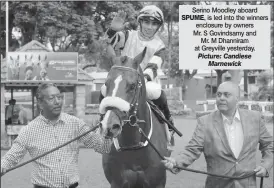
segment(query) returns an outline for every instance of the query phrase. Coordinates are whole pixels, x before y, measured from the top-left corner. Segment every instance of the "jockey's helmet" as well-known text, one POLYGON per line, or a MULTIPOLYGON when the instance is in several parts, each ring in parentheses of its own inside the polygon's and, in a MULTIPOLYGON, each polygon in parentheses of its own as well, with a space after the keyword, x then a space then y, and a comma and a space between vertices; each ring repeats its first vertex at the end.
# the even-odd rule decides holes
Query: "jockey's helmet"
POLYGON ((141 9, 137 18, 137 21, 139 24, 140 20, 147 19, 147 18, 151 20, 155 20, 155 21, 159 22, 160 26, 163 24, 164 20, 163 12, 156 6, 154 5, 148 5, 141 9))

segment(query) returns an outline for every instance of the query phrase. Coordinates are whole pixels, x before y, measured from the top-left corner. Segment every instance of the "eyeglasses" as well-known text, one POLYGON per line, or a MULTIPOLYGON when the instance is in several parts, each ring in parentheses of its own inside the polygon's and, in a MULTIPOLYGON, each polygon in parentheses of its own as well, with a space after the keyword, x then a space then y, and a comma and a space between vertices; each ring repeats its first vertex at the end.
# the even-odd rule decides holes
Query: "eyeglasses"
POLYGON ((216 96, 217 94, 217 98, 218 96, 220 98, 223 94, 225 97, 226 98, 230 98, 228 97, 232 96, 232 94, 228 92, 220 93, 222 92, 217 92, 216 96))
POLYGON ((45 97, 46 100, 50 102, 54 102, 55 99, 57 98, 57 100, 61 101, 59 100, 63 100, 64 96, 61 94, 57 94, 59 95, 52 95, 48 97, 45 97))

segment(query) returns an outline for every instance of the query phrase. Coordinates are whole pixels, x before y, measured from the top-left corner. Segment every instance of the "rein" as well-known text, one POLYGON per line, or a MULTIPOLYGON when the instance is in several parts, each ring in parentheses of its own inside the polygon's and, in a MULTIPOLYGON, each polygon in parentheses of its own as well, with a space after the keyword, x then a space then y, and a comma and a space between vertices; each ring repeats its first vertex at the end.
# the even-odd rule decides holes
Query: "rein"
MULTIPOLYGON (((137 124, 141 123, 145 123, 145 121, 143 120, 139 120, 137 116, 137 113, 139 104, 139 100, 143 84, 141 79, 142 77, 141 73, 137 70, 129 67, 121 66, 114 65, 111 69, 110 72, 114 70, 118 70, 123 72, 128 71, 133 72, 137 77, 136 85, 135 89, 135 93, 131 102, 130 103, 130 108, 128 112, 122 112, 123 114, 114 108, 110 107, 112 110, 120 119, 121 124, 128 124, 133 127, 140 126, 137 124)), ((140 149, 147 145, 147 141, 145 145, 144 142, 140 141, 140 142, 134 145, 125 147, 121 147, 118 142, 118 141, 114 140, 115 144, 117 150, 120 151, 131 150, 135 150, 140 149)), ((182 136, 182 133, 175 127, 164 118, 160 115, 159 119, 160 118, 166 123, 180 136, 182 136)), ((150 105, 151 109, 155 112, 157 113, 157 110, 152 106, 154 105, 150 105)))
MULTIPOLYGON (((142 83, 139 78, 140 78, 140 73, 136 70, 132 68, 120 66, 113 66, 112 69, 121 69, 124 71, 131 71, 137 74, 138 76, 137 85, 135 95, 131 103, 130 104, 130 108, 129 112, 124 115, 128 118, 122 120, 120 121, 125 123, 125 124, 129 123, 132 127, 137 127, 140 133, 150 145, 153 149, 159 156, 162 160, 166 159, 164 157, 158 150, 150 140, 141 127, 139 127, 139 123, 143 123, 146 121, 142 120, 139 120, 137 116, 138 102, 138 97, 140 93, 140 90, 142 86, 142 83)), ((175 166, 175 168, 186 171, 194 172, 195 173, 204 174, 221 178, 231 179, 238 180, 247 178, 255 175, 257 173, 255 172, 250 172, 245 175, 236 177, 237 176, 228 176, 211 173, 206 172, 177 166, 175 166)), ((138 144, 130 147, 122 147, 118 150, 120 151, 129 150, 136 150, 142 148, 143 146, 142 141, 138 144)), ((175 127, 175 132, 180 136, 182 136, 182 134, 175 127)), ((261 177, 260 186, 260 188, 263 188, 263 177, 261 177)), ((166 121, 166 123, 170 123, 168 122, 166 121)), ((154 110, 156 109, 151 108, 154 110)))
MULTIPOLYGON (((192 169, 183 167, 175 166, 176 169, 185 170, 183 171, 188 171, 201 174, 204 174, 221 178, 237 180, 244 179, 254 176, 257 173, 255 172, 250 172, 245 175, 236 177, 237 176, 228 176, 216 174, 203 171, 197 170, 192 169)), ((165 160, 164 156, 159 152, 152 142, 151 142, 142 129, 143 128, 138 127, 139 129, 139 131, 149 143, 150 145, 159 156, 162 160, 165 160)), ((263 177, 261 177, 260 182, 260 188, 263 188, 263 177)))
POLYGON ((44 157, 44 156, 49 154, 69 144, 75 141, 91 132, 95 130, 99 127, 99 124, 96 125, 96 126, 92 128, 88 131, 82 134, 67 142, 66 142, 63 144, 47 152, 27 161, 21 164, 7 170, 3 173, 1 173, 1 177, 5 174, 9 172, 25 165, 34 161, 35 161, 40 158, 44 157))
MULTIPOLYGON (((120 122, 124 124, 128 124, 133 127, 137 127, 139 123, 145 123, 145 120, 142 120, 138 119, 137 114, 139 103, 139 97, 141 93, 141 88, 143 85, 141 81, 141 74, 136 70, 132 68, 128 67, 114 65, 111 69, 110 72, 116 69, 124 71, 128 71, 132 72, 137 75, 137 80, 135 90, 135 94, 130 104, 130 108, 128 112, 122 112, 123 114, 114 108, 114 109, 111 107, 108 108, 110 109, 120 118, 120 122)), ((140 142, 134 145, 125 147, 121 146, 120 145, 118 151, 135 150, 136 150, 140 149, 144 147, 144 142, 140 142)))

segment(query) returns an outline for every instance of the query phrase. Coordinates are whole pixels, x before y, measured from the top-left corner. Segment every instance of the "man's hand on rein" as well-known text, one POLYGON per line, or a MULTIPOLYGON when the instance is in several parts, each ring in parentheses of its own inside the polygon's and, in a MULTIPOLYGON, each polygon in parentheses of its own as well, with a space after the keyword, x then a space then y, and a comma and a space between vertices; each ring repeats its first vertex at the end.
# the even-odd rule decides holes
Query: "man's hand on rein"
POLYGON ((170 157, 165 157, 164 156, 165 160, 162 160, 162 162, 165 166, 167 170, 168 170, 172 173, 174 174, 178 174, 181 170, 177 168, 176 167, 177 164, 175 159, 170 157))

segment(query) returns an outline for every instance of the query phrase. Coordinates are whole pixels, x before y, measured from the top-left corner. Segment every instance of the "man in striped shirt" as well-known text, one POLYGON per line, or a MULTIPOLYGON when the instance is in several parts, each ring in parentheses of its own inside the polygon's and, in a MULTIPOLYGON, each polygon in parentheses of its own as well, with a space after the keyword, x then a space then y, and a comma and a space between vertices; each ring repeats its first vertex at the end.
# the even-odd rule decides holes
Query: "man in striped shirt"
MULTIPOLYGON (((18 136, 14 142, 11 149, 1 158, 1 174, 13 167, 21 161, 27 152, 29 153, 32 158, 40 155, 90 130, 90 127, 85 124, 85 122, 73 116, 61 112, 63 101, 63 96, 54 84, 45 83, 40 85, 37 91, 37 101, 41 110, 41 114, 22 129, 18 136)), ((74 188, 78 186, 79 178, 78 164, 79 146, 80 142, 89 148, 93 148, 96 152, 103 153, 109 152, 112 144, 112 140, 103 138, 100 134, 99 128, 96 132, 91 132, 77 140, 33 162, 34 167, 32 174, 31 181, 35 188, 66 188, 64 187, 74 188)))

